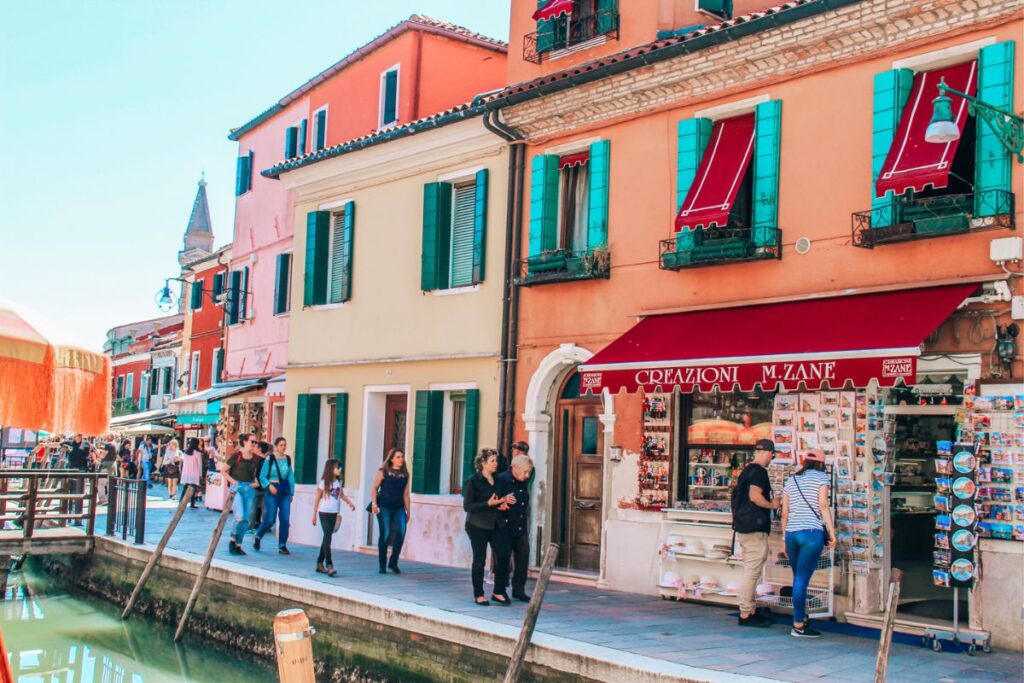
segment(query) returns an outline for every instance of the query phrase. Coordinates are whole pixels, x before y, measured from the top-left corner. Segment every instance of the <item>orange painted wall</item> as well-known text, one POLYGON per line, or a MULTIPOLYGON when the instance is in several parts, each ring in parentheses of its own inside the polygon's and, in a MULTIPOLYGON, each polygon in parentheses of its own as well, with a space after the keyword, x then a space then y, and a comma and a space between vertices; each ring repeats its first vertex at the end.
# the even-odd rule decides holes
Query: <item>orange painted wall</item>
POLYGON ((505 83, 507 53, 464 43, 438 35, 424 34, 424 58, 422 64, 419 100, 419 116, 426 116, 472 100, 476 95, 503 87, 505 83))

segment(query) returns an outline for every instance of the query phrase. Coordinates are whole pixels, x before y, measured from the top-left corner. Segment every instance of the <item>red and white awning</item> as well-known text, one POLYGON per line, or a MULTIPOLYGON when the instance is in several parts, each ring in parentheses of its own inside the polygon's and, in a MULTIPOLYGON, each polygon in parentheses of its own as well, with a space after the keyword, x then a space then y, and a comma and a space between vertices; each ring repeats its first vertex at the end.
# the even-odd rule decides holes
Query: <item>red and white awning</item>
POLYGON ((920 345, 977 287, 977 283, 678 313, 645 318, 581 367, 581 390, 596 394, 604 390, 709 392, 713 390, 795 390, 868 386, 873 379, 882 387, 914 382, 920 345))
POLYGON ((741 183, 751 160, 754 146, 755 117, 752 113, 738 117, 716 121, 709 142, 688 193, 675 222, 676 231, 701 227, 725 226, 741 183))
POLYGON ((573 13, 574 0, 551 0, 542 6, 533 14, 532 18, 536 21, 547 20, 563 15, 569 15, 573 13))
MULTIPOLYGON (((970 62, 916 74, 910 95, 901 117, 894 139, 876 183, 876 196, 881 197, 890 191, 898 195, 908 190, 921 191, 928 187, 943 188, 948 186, 949 176, 960 139, 943 144, 926 142, 925 134, 933 114, 932 101, 939 95, 938 84, 943 77, 950 88, 974 96, 977 89, 977 61, 970 62)), ((953 113, 962 136, 968 115, 968 102, 962 98, 953 98, 953 113)))

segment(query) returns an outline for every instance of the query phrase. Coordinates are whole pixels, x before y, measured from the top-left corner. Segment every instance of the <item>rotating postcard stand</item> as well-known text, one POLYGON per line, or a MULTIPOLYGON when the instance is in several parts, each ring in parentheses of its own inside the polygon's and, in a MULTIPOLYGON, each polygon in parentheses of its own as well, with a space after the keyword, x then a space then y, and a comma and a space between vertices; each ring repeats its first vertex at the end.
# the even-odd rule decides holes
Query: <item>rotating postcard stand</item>
POLYGON ((942 650, 942 641, 966 644, 968 653, 974 655, 979 645, 986 652, 991 652, 990 633, 960 627, 959 600, 961 587, 971 591, 977 575, 978 512, 976 507, 978 460, 976 443, 937 441, 937 471, 935 505, 939 513, 936 519, 933 580, 935 585, 953 589, 953 615, 952 628, 932 627, 925 628, 924 643, 930 642, 936 653, 942 650))

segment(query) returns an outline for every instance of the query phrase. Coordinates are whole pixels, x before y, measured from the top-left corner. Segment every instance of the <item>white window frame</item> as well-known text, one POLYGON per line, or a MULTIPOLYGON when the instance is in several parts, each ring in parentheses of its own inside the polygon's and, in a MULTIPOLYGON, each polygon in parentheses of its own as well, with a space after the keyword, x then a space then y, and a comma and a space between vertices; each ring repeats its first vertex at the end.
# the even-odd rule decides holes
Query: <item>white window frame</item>
POLYGON ((378 129, 384 130, 397 126, 400 120, 399 110, 401 86, 401 63, 397 63, 379 73, 379 82, 378 124, 378 129), (395 120, 385 124, 383 120, 386 89, 386 75, 392 72, 396 72, 395 107, 395 120))
POLYGON ((328 147, 327 142, 327 131, 329 119, 329 105, 325 105, 312 112, 311 119, 316 129, 313 132, 313 152, 320 151, 320 150, 315 149, 316 142, 319 132, 319 128, 316 124, 320 112, 324 112, 324 122, 323 126, 324 130, 324 147, 320 149, 325 149, 328 147))
POLYGON ((134 384, 134 375, 135 375, 134 371, 125 374, 124 391, 124 396, 121 398, 131 399, 133 394, 134 384))
MULTIPOLYGON (((439 495, 457 495, 452 489, 451 475, 457 466, 455 455, 453 451, 456 444, 455 437, 455 401, 453 397, 457 393, 461 396, 459 402, 463 404, 462 411, 462 418, 463 422, 461 436, 464 441, 465 429, 465 395, 466 389, 457 389, 444 392, 442 423, 440 484, 439 495)), ((463 482, 468 475, 463 473, 463 482)))
POLYGON ((305 117, 299 117, 293 124, 297 131, 296 145, 297 157, 305 156, 306 152, 304 148, 299 148, 302 142, 301 133, 301 125, 304 118, 307 122, 306 139, 307 147, 309 140, 309 119, 305 117))
POLYGON ((199 375, 201 364, 201 351, 194 351, 191 355, 190 364, 189 387, 191 392, 198 391, 199 375))

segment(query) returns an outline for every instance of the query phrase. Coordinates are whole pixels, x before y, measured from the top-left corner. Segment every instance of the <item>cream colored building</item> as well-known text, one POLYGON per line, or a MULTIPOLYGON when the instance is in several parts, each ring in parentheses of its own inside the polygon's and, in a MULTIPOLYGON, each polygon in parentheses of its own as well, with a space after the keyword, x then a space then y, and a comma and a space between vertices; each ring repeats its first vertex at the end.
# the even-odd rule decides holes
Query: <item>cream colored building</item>
POLYGON ((270 169, 296 196, 295 229, 284 433, 295 456, 299 483, 292 509, 293 539, 318 544, 320 531, 310 524, 315 484, 328 456, 344 460, 346 492, 358 503, 355 513, 346 511, 334 546, 349 549, 372 545, 377 537, 371 514, 365 511, 373 478, 390 446, 402 447, 409 457, 413 481, 411 518, 403 558, 467 566, 471 557, 459 492, 478 447, 496 447, 500 345, 509 149, 505 140, 486 129, 482 116, 467 107, 410 126, 378 144, 350 143, 270 169))

